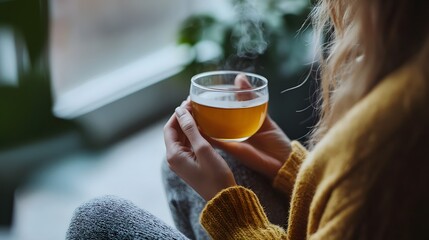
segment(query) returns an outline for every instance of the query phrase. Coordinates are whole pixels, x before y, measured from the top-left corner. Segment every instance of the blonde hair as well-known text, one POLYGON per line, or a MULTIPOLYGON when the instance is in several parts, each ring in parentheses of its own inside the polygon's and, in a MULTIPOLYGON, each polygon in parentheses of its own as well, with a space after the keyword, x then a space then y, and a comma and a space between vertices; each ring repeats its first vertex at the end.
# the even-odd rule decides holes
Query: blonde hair
POLYGON ((312 134, 310 142, 312 146, 319 141, 325 134, 345 113, 350 107, 362 98, 381 80, 387 75, 408 62, 417 55, 422 55, 428 61, 428 38, 429 22, 427 18, 427 9, 429 9, 429 1, 421 0, 321 0, 315 7, 312 14, 318 35, 327 37, 329 41, 321 47, 322 56, 320 62, 321 66, 320 101, 320 120, 312 134))

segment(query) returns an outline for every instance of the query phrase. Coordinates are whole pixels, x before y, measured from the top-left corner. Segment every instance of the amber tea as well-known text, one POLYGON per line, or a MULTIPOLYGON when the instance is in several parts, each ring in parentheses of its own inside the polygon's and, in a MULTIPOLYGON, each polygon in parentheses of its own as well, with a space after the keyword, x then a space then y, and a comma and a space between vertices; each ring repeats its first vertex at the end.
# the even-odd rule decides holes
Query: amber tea
POLYGON ((255 74, 231 71, 217 71, 197 75, 192 78, 191 92, 190 95, 193 115, 200 130, 208 136, 221 141, 244 141, 258 131, 264 120, 267 112, 268 102, 268 97, 267 80, 263 77, 255 74))

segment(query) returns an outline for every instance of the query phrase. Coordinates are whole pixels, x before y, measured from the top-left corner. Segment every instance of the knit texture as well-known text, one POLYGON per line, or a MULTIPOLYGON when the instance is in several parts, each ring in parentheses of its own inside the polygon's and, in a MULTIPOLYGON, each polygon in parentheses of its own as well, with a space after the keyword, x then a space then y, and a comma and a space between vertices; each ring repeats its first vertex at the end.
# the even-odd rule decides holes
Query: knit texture
MULTIPOLYGON (((206 232, 202 227, 199 221, 200 214, 206 203, 196 192, 173 172, 169 168, 165 160, 162 166, 162 175, 167 199, 175 225, 179 231, 167 225, 151 214, 133 204, 129 201, 113 196, 108 196, 97 198, 85 203, 76 210, 70 224, 67 234, 67 239, 78 239, 82 240, 89 239, 93 240, 122 239, 186 239, 186 237, 190 239, 206 240, 210 239, 206 232)), ((272 190, 271 183, 263 176, 245 166, 228 154, 218 149, 219 154, 224 158, 233 173, 237 183, 248 188, 253 190, 257 195, 261 203, 270 222, 274 223, 280 226, 287 227, 287 218, 289 205, 284 203, 288 201, 284 195, 272 190)))
MULTIPOLYGON (((200 224, 199 219, 202 210, 205 206, 207 202, 203 199, 188 185, 173 172, 170 170, 166 161, 164 161, 162 167, 162 172, 167 200, 171 211, 174 222, 178 230, 191 239, 205 240, 210 238, 200 224)), ((255 192, 270 222, 283 227, 287 228, 287 220, 289 205, 287 204, 288 200, 284 195, 272 189, 270 181, 260 174, 248 168, 232 156, 221 150, 217 149, 219 154, 223 157, 233 173, 237 184, 245 187, 255 192)))
MULTIPOLYGON (((429 113, 426 108, 429 101, 429 80, 421 73, 421 69, 415 69, 410 65, 392 74, 382 81, 365 97, 354 106, 325 136, 309 154, 297 141, 292 143, 292 152, 274 179, 273 186, 289 195, 292 191, 291 200, 275 196, 269 182, 265 184, 258 175, 239 165, 230 164, 235 162, 223 154, 235 175, 238 184, 243 185, 229 188, 222 191, 206 204, 200 216, 200 221, 212 239, 288 239, 292 240, 309 239, 350 239, 352 228, 360 224, 356 221, 370 193, 369 188, 372 179, 382 167, 404 161, 414 168, 401 170, 400 174, 387 175, 390 179, 395 178, 414 194, 418 194, 419 200, 423 199, 424 207, 416 208, 411 205, 403 205, 407 212, 422 214, 425 218, 418 221, 399 220, 398 228, 405 229, 418 225, 418 234, 414 233, 413 237, 403 235, 400 239, 429 239, 428 232, 427 204, 429 198, 427 174, 429 169, 420 168, 429 155, 427 144, 429 140, 429 113), (278 216, 285 216, 290 202, 290 207, 287 225, 287 231, 274 223, 285 226, 278 216), (407 136, 413 136, 412 141, 407 141, 407 136)), ((66 239, 189 239, 175 229, 168 226, 157 218, 128 201, 116 197, 106 196, 86 203, 77 209, 68 228, 66 239)), ((192 238, 206 238, 194 218, 203 205, 202 199, 187 191, 181 192, 184 188, 175 183, 178 178, 174 177, 167 180, 168 185, 177 191, 171 191, 169 196, 170 206, 174 204, 180 214, 176 219, 186 223, 192 238), (183 197, 184 201, 174 201, 183 197)), ((389 198, 396 204, 401 204, 401 199, 389 198)), ((399 239, 398 236, 391 236, 383 239, 399 239)), ((382 187, 398 188, 400 184, 382 187)), ((383 222, 385 216, 375 215, 379 219, 383 222)), ((386 202, 376 202, 380 208, 386 202)), ((362 238, 381 239, 376 236, 362 238)))
POLYGON ((67 233, 66 240, 83 240, 110 239, 133 240, 141 240, 145 239, 162 240, 168 239, 183 240, 188 239, 177 230, 167 225, 156 217, 145 211, 139 208, 129 201, 113 196, 106 196, 91 200, 78 208, 75 212, 67 233))
POLYGON ((280 239, 286 236, 285 231, 280 227, 269 223, 268 219, 263 210, 263 209, 256 196, 253 192, 243 187, 238 186, 228 188, 222 191, 208 203, 201 216, 201 223, 211 235, 215 239, 280 239))
MULTIPOLYGON (((349 239, 352 234, 353 228, 369 219, 358 219, 370 191, 369 187, 378 171, 398 161, 427 161, 429 150, 416 143, 428 142, 428 133, 429 113, 426 108, 429 101, 428 81, 422 73, 422 69, 416 68, 412 65, 408 65, 391 74, 373 88, 371 92, 353 106, 329 131, 309 154, 297 143, 293 143, 293 152, 278 173, 273 184, 287 194, 292 190, 287 234, 281 229, 273 225, 268 221, 258 200, 251 190, 241 187, 231 187, 221 192, 208 202, 201 216, 201 223, 213 239, 289 239, 293 240, 308 239, 349 239), (408 143, 405 136, 414 136, 413 142, 408 143), (406 159, 397 157, 406 155, 406 159), (301 163, 302 158, 306 159, 301 163)), ((400 183, 413 186, 415 179, 425 179, 428 169, 418 172, 425 175, 412 176, 417 171, 411 172, 404 169, 403 173, 385 172, 385 174, 391 174, 390 179, 400 178, 409 181, 400 183)), ((405 221, 401 224, 410 228, 416 223, 405 221)), ((427 211, 427 205, 425 209, 414 209, 410 212, 427 211)), ((385 203, 376 202, 380 208, 385 203)), ((429 184, 419 182, 420 186, 429 184)), ((408 204, 406 208, 413 208, 408 204)), ((424 192, 420 189, 420 195, 424 192)), ((427 198, 427 194, 421 196, 427 198)))
MULTIPOLYGON (((255 194, 250 190, 240 186, 229 188, 219 193, 210 201, 207 204, 201 215, 201 223, 211 235, 213 239, 281 239, 286 238, 286 232, 278 226, 271 224, 266 217, 264 210, 255 194), (231 223, 232 221, 234 224, 227 224, 225 227, 225 223, 231 223), (222 231, 217 230, 222 228, 222 231)), ((291 194, 295 179, 297 173, 303 160, 307 155, 307 150, 297 141, 292 141, 292 152, 279 171, 273 182, 273 186, 277 189, 289 195, 291 194)), ((284 204, 287 205, 286 201, 284 204)))
POLYGON ((283 192, 288 195, 291 195, 292 191, 296 178, 298 172, 303 160, 306 158, 308 151, 297 141, 292 141, 292 152, 289 157, 280 169, 278 173, 273 182, 273 186, 277 189, 283 192))

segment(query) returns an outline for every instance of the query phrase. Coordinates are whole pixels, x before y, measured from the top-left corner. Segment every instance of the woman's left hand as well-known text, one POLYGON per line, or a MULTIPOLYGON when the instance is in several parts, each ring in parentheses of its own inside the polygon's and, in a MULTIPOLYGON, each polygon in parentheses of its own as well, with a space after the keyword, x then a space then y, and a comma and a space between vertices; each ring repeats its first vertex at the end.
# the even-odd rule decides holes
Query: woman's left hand
POLYGON ((236 185, 234 177, 230 169, 224 160, 215 150, 205 138, 201 135, 195 122, 188 109, 190 110, 189 101, 185 101, 180 107, 176 108, 176 112, 172 116, 166 124, 164 128, 164 139, 166 147, 167 159, 170 169, 173 171, 187 183, 207 201, 213 198, 217 193, 226 188, 236 185))

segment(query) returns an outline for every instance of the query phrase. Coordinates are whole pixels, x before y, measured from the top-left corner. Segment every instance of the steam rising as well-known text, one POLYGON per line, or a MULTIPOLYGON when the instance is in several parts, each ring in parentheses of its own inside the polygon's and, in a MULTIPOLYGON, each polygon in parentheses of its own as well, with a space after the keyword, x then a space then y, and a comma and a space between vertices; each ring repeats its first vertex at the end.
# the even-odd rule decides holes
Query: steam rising
POLYGON ((237 50, 237 57, 242 58, 247 58, 254 59, 260 55, 264 53, 268 45, 264 38, 263 29, 261 22, 261 17, 259 13, 251 1, 247 0, 237 0, 234 7, 236 13, 239 20, 238 24, 234 28, 232 34, 232 39, 234 46, 237 50))

